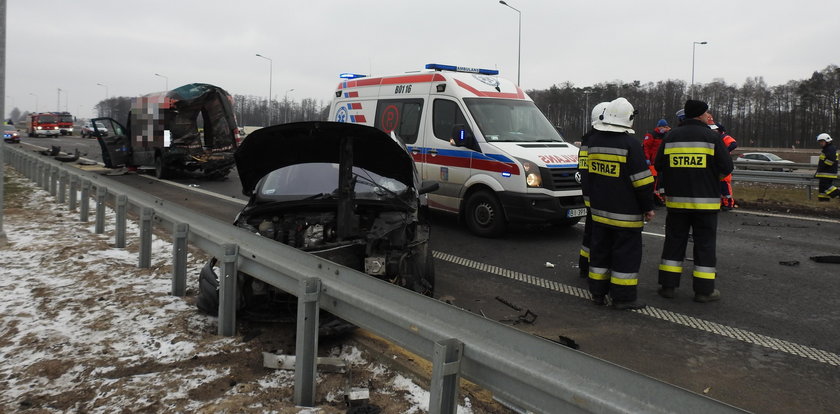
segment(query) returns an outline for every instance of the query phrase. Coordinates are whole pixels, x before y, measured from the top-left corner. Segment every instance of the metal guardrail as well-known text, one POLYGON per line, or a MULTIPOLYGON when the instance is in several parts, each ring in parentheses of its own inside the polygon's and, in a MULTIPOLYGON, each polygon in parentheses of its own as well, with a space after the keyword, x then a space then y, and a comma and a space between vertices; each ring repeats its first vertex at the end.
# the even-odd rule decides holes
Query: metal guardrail
POLYGON ((809 201, 812 198, 813 188, 818 185, 818 179, 814 178, 815 165, 806 163, 783 163, 785 164, 766 162, 734 162, 736 169, 732 172, 733 180, 749 182, 759 182, 775 184, 782 184, 804 186, 807 192, 809 201), (788 169, 791 171, 772 171, 775 169, 788 169))
POLYGON ((95 232, 104 232, 105 199, 113 200, 117 213, 115 228, 117 245, 125 242, 125 213, 128 208, 139 212, 141 244, 138 267, 150 266, 151 225, 167 226, 173 231, 173 295, 185 295, 186 241, 220 259, 220 301, 218 332, 222 335, 235 335, 235 276, 239 269, 299 298, 298 312, 294 403, 307 407, 314 404, 318 314, 319 308, 388 339, 433 363, 429 413, 456 413, 459 379, 463 377, 492 392, 497 399, 510 404, 523 412, 554 413, 735 413, 743 410, 638 373, 380 280, 168 202, 99 175, 64 165, 53 159, 6 145, 7 162, 63 202, 68 184, 70 210, 79 209, 79 221, 89 220, 89 201, 95 188, 96 219, 95 232))

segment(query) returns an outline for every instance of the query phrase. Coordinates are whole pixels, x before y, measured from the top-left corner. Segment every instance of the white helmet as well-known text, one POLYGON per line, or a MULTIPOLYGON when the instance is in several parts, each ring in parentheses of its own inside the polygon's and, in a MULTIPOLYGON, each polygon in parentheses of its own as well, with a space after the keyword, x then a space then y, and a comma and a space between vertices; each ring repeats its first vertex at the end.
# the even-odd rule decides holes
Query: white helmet
POLYGON ((601 102, 596 105, 593 109, 591 115, 591 125, 593 126, 597 124, 602 122, 602 115, 604 114, 605 110, 609 103, 610 102, 601 102))
POLYGON ((820 141, 824 141, 828 143, 832 142, 832 139, 829 134, 825 133, 821 133, 816 138, 818 142, 820 141))
POLYGON ((594 128, 601 131, 607 131, 633 134, 635 130, 631 129, 636 112, 632 105, 623 97, 619 97, 608 104, 602 116, 602 123, 594 125, 594 128))

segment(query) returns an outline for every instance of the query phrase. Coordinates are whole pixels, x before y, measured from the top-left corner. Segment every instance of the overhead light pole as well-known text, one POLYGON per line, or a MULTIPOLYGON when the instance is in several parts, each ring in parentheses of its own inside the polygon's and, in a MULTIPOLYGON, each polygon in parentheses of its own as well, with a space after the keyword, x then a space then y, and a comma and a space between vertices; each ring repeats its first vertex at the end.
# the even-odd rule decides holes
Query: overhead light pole
POLYGON ((518 53, 517 74, 517 86, 521 85, 520 84, 521 68, 521 11, 511 6, 503 0, 500 0, 499 3, 508 7, 512 9, 518 13, 518 53))
POLYGON ((267 106, 268 106, 267 115, 268 120, 266 126, 271 126, 271 101, 273 70, 273 60, 270 58, 257 53, 256 56, 268 60, 270 65, 269 74, 269 90, 267 106))
POLYGON ((698 44, 703 45, 705 45, 709 43, 707 41, 697 42, 693 42, 692 55, 692 64, 691 85, 689 90, 689 94, 690 96, 693 92, 694 85, 695 67, 695 57, 696 47, 698 44))
POLYGON ((167 93, 168 91, 168 77, 157 73, 156 73, 153 75, 164 78, 165 80, 165 89, 167 93))
POLYGON ((61 88, 57 88, 57 104, 56 111, 59 112, 60 112, 60 99, 62 90, 61 88))
POLYGON ((35 96, 36 101, 35 108, 35 113, 38 113, 38 95, 35 93, 29 93, 29 95, 35 96))
POLYGON ((108 87, 107 85, 101 83, 97 83, 98 86, 101 86, 105 88, 105 99, 107 100, 109 96, 108 87))

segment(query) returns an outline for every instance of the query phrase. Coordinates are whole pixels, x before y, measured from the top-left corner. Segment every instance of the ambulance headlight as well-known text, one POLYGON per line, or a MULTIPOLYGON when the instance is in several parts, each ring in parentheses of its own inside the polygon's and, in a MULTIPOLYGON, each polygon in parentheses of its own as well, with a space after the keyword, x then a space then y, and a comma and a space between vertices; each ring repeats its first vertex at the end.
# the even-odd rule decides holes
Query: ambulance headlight
POLYGON ((523 166, 524 170, 526 183, 528 187, 542 187, 542 182, 541 173, 539 169, 536 164, 528 161, 522 161, 523 166))

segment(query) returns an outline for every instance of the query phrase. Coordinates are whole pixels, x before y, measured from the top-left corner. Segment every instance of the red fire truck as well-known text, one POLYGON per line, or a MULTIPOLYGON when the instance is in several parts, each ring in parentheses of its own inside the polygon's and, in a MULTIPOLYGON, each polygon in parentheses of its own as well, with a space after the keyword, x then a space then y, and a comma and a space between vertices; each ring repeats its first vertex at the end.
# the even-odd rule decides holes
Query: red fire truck
POLYGON ((72 135, 73 131, 73 127, 74 119, 72 115, 68 112, 53 112, 54 116, 56 114, 58 126, 60 131, 60 135, 72 135))
POLYGON ((60 132, 58 122, 58 116, 52 113, 39 113, 35 114, 30 114, 28 125, 28 137, 49 136, 58 136, 60 132))

